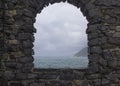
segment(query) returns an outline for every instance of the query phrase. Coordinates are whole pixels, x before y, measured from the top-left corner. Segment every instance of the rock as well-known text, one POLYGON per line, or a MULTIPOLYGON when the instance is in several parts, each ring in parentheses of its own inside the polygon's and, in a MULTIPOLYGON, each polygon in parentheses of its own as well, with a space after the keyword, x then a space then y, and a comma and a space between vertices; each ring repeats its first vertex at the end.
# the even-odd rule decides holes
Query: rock
POLYGON ((16 69, 17 65, 17 63, 15 62, 13 62, 9 61, 11 62, 6 62, 5 66, 6 64, 6 68, 7 67, 14 69, 16 69))
POLYGON ((99 40, 97 39, 93 39, 89 41, 88 44, 90 46, 100 45, 99 44, 99 40))
POLYGON ((84 80, 81 82, 81 86, 89 86, 88 80, 84 80))
POLYGON ((37 77, 37 74, 31 74, 33 73, 27 75, 29 76, 26 78, 30 79, 33 79, 37 77))
POLYGON ((25 41, 23 41, 23 44, 24 48, 32 48, 33 47, 33 43, 29 40, 25 41))
POLYGON ((11 82, 10 85, 13 86, 24 86, 22 83, 18 82, 11 82))
POLYGON ((25 63, 33 62, 34 60, 32 56, 28 56, 30 57, 22 57, 18 58, 18 62, 25 63))
POLYGON ((89 11, 88 12, 90 17, 102 16, 100 15, 102 15, 101 11, 97 8, 93 8, 95 9, 89 9, 89 11))
POLYGON ((14 73, 11 71, 5 71, 4 76, 7 80, 10 80, 15 78, 15 73, 14 73))
POLYGON ((90 49, 91 54, 92 53, 101 54, 102 53, 102 49, 100 47, 96 46, 95 46, 91 48, 90 49))
POLYGON ((108 42, 112 44, 119 45, 120 45, 120 38, 112 37, 108 39, 108 42))
POLYGON ((116 31, 120 31, 120 26, 117 26, 116 29, 116 31))
POLYGON ((6 11, 6 15, 10 17, 12 17, 16 15, 16 13, 17 15, 16 10, 8 10, 10 11, 6 11))
POLYGON ((113 37, 119 37, 120 39, 120 32, 117 32, 113 34, 113 37))
POLYGON ((27 74, 25 73, 17 73, 16 75, 16 79, 23 80, 27 79, 27 74))
POLYGON ((108 85, 110 81, 106 79, 102 79, 102 85, 108 85))
POLYGON ((10 44, 15 44, 13 45, 18 44, 18 40, 8 40, 9 45, 10 44))
POLYGON ((103 65, 104 67, 107 66, 107 61, 104 59, 100 58, 99 60, 99 64, 103 65))
POLYGON ((31 36, 33 36, 29 33, 19 33, 18 36, 19 41, 20 40, 24 40, 31 39, 31 36))
POLYGON ((82 80, 74 80, 74 82, 75 86, 81 86, 82 80))
POLYGON ((115 68, 118 64, 118 61, 116 60, 111 60, 109 61, 108 62, 108 66, 113 67, 111 68, 115 68))
POLYGON ((100 86, 101 82, 101 79, 98 79, 98 78, 94 80, 93 81, 94 86, 100 86))
POLYGON ((34 55, 34 53, 33 49, 24 49, 24 54, 27 55, 34 55))
POLYGON ((106 2, 106 0, 96 0, 95 4, 102 6, 108 6, 106 7, 111 6, 120 6, 120 3, 119 5, 120 1, 118 0, 110 0, 106 2))

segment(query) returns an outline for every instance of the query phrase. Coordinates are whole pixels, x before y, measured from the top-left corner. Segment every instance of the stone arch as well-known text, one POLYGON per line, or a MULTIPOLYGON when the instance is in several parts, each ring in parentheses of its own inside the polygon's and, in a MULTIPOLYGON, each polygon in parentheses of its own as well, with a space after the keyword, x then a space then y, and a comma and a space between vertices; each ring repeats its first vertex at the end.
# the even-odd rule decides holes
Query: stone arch
MULTIPOLYGON (((86 17, 83 16, 82 12, 80 11, 80 9, 78 9, 78 8, 66 2, 65 3, 62 2, 62 3, 53 3, 52 5, 49 4, 50 5, 44 8, 43 9, 41 13, 37 14, 37 17, 36 17, 36 22, 34 23, 34 25, 37 31, 37 33, 34 34, 35 37, 35 42, 34 42, 34 45, 35 47, 33 48, 34 49, 35 55, 32 56, 34 57, 34 66, 35 66, 35 68, 39 68, 39 67, 41 68, 42 67, 43 68, 43 67, 45 68, 48 67, 49 69, 52 67, 52 68, 55 68, 55 66, 52 66, 52 65, 54 65, 54 63, 52 64, 52 63, 46 63, 47 65, 51 65, 51 67, 50 66, 47 66, 45 67, 43 66, 45 63, 42 62, 42 61, 44 61, 44 59, 43 60, 40 60, 41 59, 41 57, 44 57, 45 55, 46 59, 51 59, 52 57, 51 56, 57 55, 57 56, 64 56, 69 55, 70 56, 71 55, 71 56, 74 55, 76 52, 74 52, 75 50, 70 53, 70 51, 68 50, 69 47, 66 46, 66 42, 62 40, 62 41, 59 40, 59 39, 61 39, 61 36, 64 36, 62 39, 67 39, 67 40, 70 39, 69 41, 72 40, 74 41, 78 37, 78 40, 82 42, 79 42, 79 45, 76 44, 72 44, 72 41, 71 41, 71 43, 68 43, 68 46, 69 46, 73 48, 73 47, 75 48, 74 45, 77 45, 79 49, 78 50, 76 49, 78 51, 81 49, 81 47, 86 47, 87 48, 87 46, 88 44, 87 44, 88 42, 87 42, 87 34, 86 35, 87 23, 89 22, 86 20, 86 17), (74 21, 76 21, 74 20, 74 17, 75 17, 75 19, 77 19, 79 21, 79 23, 78 22, 75 22, 78 23, 77 25, 80 26, 78 27, 78 33, 80 36, 79 37, 78 36, 75 36, 73 35, 74 38, 70 37, 70 36, 72 36, 72 34, 69 34, 69 31, 71 32, 73 32, 73 31, 69 30, 72 29, 72 28, 69 27, 72 27, 71 25, 74 25, 75 24, 76 25, 74 21), (51 50, 52 52, 50 52, 50 50, 47 51, 47 49, 43 48, 43 46, 47 48, 46 46, 50 47, 48 45, 50 44, 47 45, 49 42, 52 45, 54 44, 54 48, 55 50, 51 50), (56 37, 55 40, 57 40, 57 43, 58 43, 58 41, 59 41, 60 45, 58 46, 56 43, 54 44, 54 41, 52 39, 54 39, 54 37, 56 37), (49 40, 45 40, 44 38, 41 37, 44 37, 44 34, 48 34, 48 36, 49 38, 45 38, 49 40), (64 27, 64 26, 66 23, 67 22, 68 25, 69 23, 71 24, 70 26, 67 25, 67 28, 64 27), (53 33, 56 33, 55 27, 57 30, 60 30, 60 32, 57 32, 59 35, 53 33), (64 46, 64 49, 67 49, 67 51, 64 51, 64 52, 62 51, 61 50, 63 49, 63 46, 64 46), (56 27, 56 25, 53 25, 54 23, 56 24, 55 22, 57 21, 58 22, 56 27), (84 25, 85 27, 81 27, 83 22, 85 25, 84 25), (67 12, 64 11, 62 11, 63 10, 63 8, 66 9, 67 12), (61 33, 61 31, 67 32, 63 34, 63 33, 61 33), (84 40, 83 41, 81 41, 81 38, 84 38, 84 40), (69 17, 74 16, 71 21, 71 18, 69 17), (51 20, 52 17, 53 21, 52 22, 48 20, 51 20), (45 14, 45 12, 47 12, 47 15, 42 15, 45 14), (38 64, 42 62, 43 64, 37 65, 38 64), (36 57, 38 57, 40 55, 40 59, 37 58, 36 57), (49 27, 49 25, 52 25, 52 28, 51 27, 49 27), (59 10, 59 8, 62 8, 62 10, 59 10), (55 15, 55 16, 52 16, 50 17, 50 15, 55 15), (41 33, 41 30, 42 30, 42 32, 44 32, 44 34, 43 33, 41 33), (84 46, 82 46, 80 47, 80 45, 82 45, 83 44, 84 46), (49 9, 52 8, 50 12, 49 9), (61 14, 56 14, 57 12, 61 14), (72 14, 72 12, 77 12, 72 14), (75 15, 80 15, 77 17, 75 15), (62 18, 55 17, 58 16, 62 18), (66 18, 66 20, 65 19, 63 19, 63 17, 66 18), (63 31, 69 29, 68 31, 63 31), (46 30, 49 30, 50 32, 46 31, 46 30), (56 9, 57 6, 60 6, 56 9), (67 13, 68 11, 67 10, 69 10, 69 13, 67 13), (39 28, 38 25, 41 25, 39 28), (60 45, 62 45, 60 49, 60 45), (64 8, 67 7, 68 9, 64 8), (43 42, 46 41, 47 43, 43 42), (55 53, 56 50, 57 54, 55 53), (49 55, 51 58, 48 57, 49 55), (65 5, 62 7, 62 5, 65 5), (42 18, 42 21, 40 19, 42 18), (54 21, 54 18, 55 18, 55 21, 54 21), (64 21, 66 21, 64 24, 64 21), (72 23, 69 22, 72 21, 72 23), (50 24, 50 23, 53 23, 53 24, 50 24), (64 36, 64 34, 67 34, 64 36), (71 46, 69 44, 72 44, 71 46), (59 38, 58 40, 56 39, 59 38), (61 21, 61 19, 63 20, 61 21), (58 23, 60 23, 59 25, 58 23), (42 26, 44 24, 44 26, 42 26), (43 49, 45 49, 44 51, 43 49), (60 50, 60 52, 58 52, 60 50), (49 54, 48 52, 50 52, 49 54), (54 35, 54 36, 51 36, 54 35), (52 44, 51 41, 52 41, 52 44), (45 45, 42 45, 45 44, 45 45)), ((79 60, 79 61, 81 61, 81 62, 75 62, 79 64, 75 66, 74 67, 70 66, 69 64, 68 67, 73 68, 73 69, 79 68, 84 66, 84 68, 88 67, 88 56, 87 56, 87 49, 86 49, 86 55, 85 58, 84 58, 85 60, 82 60, 83 61, 79 60), (85 65, 82 66, 81 64, 82 64, 82 62, 84 62, 85 65)), ((65 64, 61 66, 58 66, 57 68, 61 69, 61 68, 64 68, 64 67, 67 68, 67 66, 65 66, 65 64)), ((73 30, 75 29, 77 29, 77 28, 75 28, 73 27, 73 30)), ((53 58, 53 61, 55 61, 55 58, 53 58)), ((74 62, 73 63, 71 63, 71 65, 74 64, 74 62)), ((60 65, 62 62, 61 63, 59 62, 59 65, 60 65)), ((60 59, 60 58, 57 58, 57 59, 60 59)), ((76 58, 76 61, 77 61, 77 58, 76 58)), ((69 58, 68 59, 69 60, 69 58)))
POLYGON ((73 83, 77 84, 75 86, 79 85, 83 86, 89 83, 90 86, 101 86, 120 85, 119 75, 120 69, 120 15, 120 7, 120 1, 118 0, 107 0, 109 1, 103 0, 67 0, 67 2, 68 2, 76 6, 76 7, 80 7, 83 13, 87 18, 89 22, 87 32, 88 36, 89 54, 89 66, 87 69, 83 70, 82 69, 76 70, 54 70, 50 69, 46 70, 42 70, 36 69, 34 71, 33 59, 32 55, 34 54, 33 50, 32 50, 34 38, 33 33, 37 31, 36 30, 33 26, 34 21, 35 23, 35 18, 36 14, 40 12, 43 8, 43 7, 48 6, 49 3, 53 4, 54 3, 61 2, 61 1, 65 2, 66 0, 1 0, 0 3, 0 37, 0 82, 4 82, 0 84, 2 86, 34 86, 45 85, 49 86, 58 85, 65 86, 69 85, 74 86, 73 83), (55 83, 49 80, 53 80, 54 79, 60 80, 57 83, 55 80, 55 83), (114 76, 114 80, 110 78, 114 76), (48 82, 45 82, 47 78, 48 82), (80 77, 75 77, 78 76, 80 77))
MULTIPOLYGON (((99 31, 98 27, 102 25, 103 21, 103 17, 102 12, 99 7, 95 6, 94 1, 88 0, 84 1, 84 0, 64 0, 42 0, 44 1, 38 0, 29 0, 23 1, 21 0, 19 1, 10 2, 14 4, 14 3, 19 4, 14 8, 17 10, 13 10, 9 12, 10 14, 6 15, 10 17, 13 16, 15 21, 16 22, 12 22, 12 18, 10 21, 7 22, 13 23, 13 27, 10 28, 15 28, 19 31, 15 33, 16 38, 15 36, 14 38, 14 34, 9 36, 11 37, 10 40, 6 44, 9 48, 7 49, 11 49, 11 57, 18 57, 16 56, 20 57, 16 59, 16 60, 21 63, 19 64, 24 63, 24 67, 22 66, 20 67, 22 67, 24 71, 31 71, 29 70, 33 69, 33 62, 32 64, 33 59, 32 55, 34 54, 33 48, 32 50, 34 38, 33 33, 37 31, 36 30, 33 25, 35 21, 36 14, 41 12, 44 7, 49 5, 50 4, 58 3, 60 2, 64 2, 66 1, 71 4, 79 8, 81 8, 81 10, 84 16, 86 16, 86 17, 89 22, 87 30, 88 37, 89 55, 89 68, 95 69, 93 70, 95 71, 99 71, 99 66, 97 62, 99 61, 98 57, 102 56, 102 50, 101 45, 99 40, 94 40, 97 39, 98 39, 98 35, 101 34, 99 31), (16 45, 14 49, 14 47, 13 45, 16 45), (17 46, 18 44, 19 41, 19 46, 17 46), (25 63, 28 62, 29 64, 25 63), (15 49, 16 47, 18 49, 15 49), (16 40, 11 40, 14 39, 16 40), (99 41, 99 45, 98 43, 99 41), (11 47, 12 45, 13 47, 11 47), (27 65, 27 69, 26 67, 27 65), (19 35, 16 35, 17 34, 19 35), (24 58, 21 58, 22 57, 24 58)), ((10 11, 12 8, 11 6, 10 11)), ((9 1, 7 2, 9 3, 9 1)), ((9 6, 9 4, 7 5, 9 6)), ((17 62, 16 64, 18 64, 17 62)))
MULTIPOLYGON (((87 19, 89 23, 88 26, 87 30, 89 45, 88 43, 89 49, 89 57, 88 55, 89 61, 89 67, 93 68, 91 69, 96 69, 93 71, 99 71, 97 61, 95 62, 94 63, 92 59, 91 61, 91 57, 93 56, 97 58, 98 58, 99 54, 100 54, 102 53, 98 53, 103 51, 102 50, 100 46, 101 45, 99 45, 95 46, 94 44, 91 44, 92 43, 91 40, 93 38, 90 38, 89 33, 91 34, 92 33, 97 40, 97 35, 99 34, 94 34, 96 30, 92 31, 91 29, 98 29, 94 27, 98 26, 96 25, 99 24, 99 25, 102 24, 102 13, 100 9, 93 4, 93 1, 85 0, 87 1, 82 0, 78 1, 78 0, 71 1, 73 0, 53 0, 43 1, 35 0, 31 0, 29 4, 30 4, 30 7, 29 7, 25 10, 31 13, 30 14, 32 13, 33 15, 33 21, 35 18, 36 14, 41 12, 42 11, 44 7, 49 6, 47 5, 61 2, 67 2, 77 7, 77 8, 81 8, 81 10, 84 16, 86 16, 87 19), (91 50, 92 46, 91 48, 92 45, 96 47, 94 48, 96 49, 95 51, 92 51, 91 50), (30 8, 33 7, 34 9, 34 10, 30 8), (98 52, 97 53, 96 51, 97 49, 98 52), (96 55, 91 55, 94 54, 96 55)), ((92 41, 94 41, 93 39, 92 41)), ((33 22, 32 23, 33 25, 33 22)))

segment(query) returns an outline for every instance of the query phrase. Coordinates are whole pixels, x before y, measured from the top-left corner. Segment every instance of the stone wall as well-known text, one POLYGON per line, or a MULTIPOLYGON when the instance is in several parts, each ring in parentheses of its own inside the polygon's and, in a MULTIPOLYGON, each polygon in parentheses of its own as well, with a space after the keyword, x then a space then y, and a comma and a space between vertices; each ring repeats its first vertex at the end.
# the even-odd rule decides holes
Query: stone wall
POLYGON ((34 34, 36 30, 33 25, 35 21, 36 14, 41 12, 43 8, 49 5, 49 3, 54 4, 54 3, 58 3, 62 1, 65 2, 66 0, 1 0, 0 3, 0 86, 120 86, 120 0, 67 0, 68 4, 69 3, 76 6, 76 7, 80 8, 83 13, 83 15, 87 17, 87 19, 89 22, 87 30, 89 51, 88 52, 89 64, 87 69, 34 69, 33 58, 34 51, 33 50, 34 34))

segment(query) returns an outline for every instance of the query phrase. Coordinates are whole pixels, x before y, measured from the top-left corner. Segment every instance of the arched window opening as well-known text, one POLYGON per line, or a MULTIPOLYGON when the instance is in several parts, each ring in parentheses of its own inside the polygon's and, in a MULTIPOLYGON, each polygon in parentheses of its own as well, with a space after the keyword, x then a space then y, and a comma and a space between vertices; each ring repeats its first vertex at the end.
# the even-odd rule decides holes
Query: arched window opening
POLYGON ((87 50, 87 33, 86 35, 87 24, 88 22, 79 9, 72 5, 67 3, 64 3, 60 2, 62 3, 58 3, 51 5, 50 5, 42 10, 42 12, 36 16, 36 21, 34 25, 37 30, 37 32, 35 35, 34 50, 35 54, 34 56, 35 62, 34 60, 35 68, 71 68, 73 69, 87 67, 88 63, 87 50))

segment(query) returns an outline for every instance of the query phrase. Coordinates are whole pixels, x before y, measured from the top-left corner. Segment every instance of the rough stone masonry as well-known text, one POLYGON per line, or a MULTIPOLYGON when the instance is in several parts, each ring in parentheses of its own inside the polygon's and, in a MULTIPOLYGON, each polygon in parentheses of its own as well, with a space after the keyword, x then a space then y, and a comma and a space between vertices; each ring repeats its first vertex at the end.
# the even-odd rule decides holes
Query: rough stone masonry
POLYGON ((120 0, 0 0, 0 86, 120 86, 120 0), (88 38, 88 53, 89 63, 88 68, 84 69, 35 69, 34 67, 33 60, 34 60, 32 55, 34 54, 33 47, 34 38, 34 34, 36 30, 33 25, 35 21, 36 14, 41 12, 43 8, 51 4, 62 2, 67 2, 79 8, 81 8, 81 10, 84 16, 86 16, 89 22, 87 30, 88 38))

